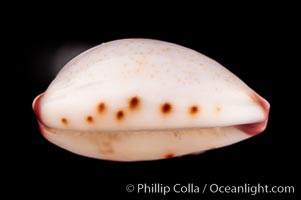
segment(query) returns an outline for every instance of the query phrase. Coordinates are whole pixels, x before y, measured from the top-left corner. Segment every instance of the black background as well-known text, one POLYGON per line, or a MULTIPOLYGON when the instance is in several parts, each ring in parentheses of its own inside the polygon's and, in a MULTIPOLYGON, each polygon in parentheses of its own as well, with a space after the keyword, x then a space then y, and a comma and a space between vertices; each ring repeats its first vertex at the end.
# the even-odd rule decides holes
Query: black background
MULTIPOLYGON (((298 113, 298 105, 293 102, 298 91, 293 88, 298 84, 293 71, 297 64, 291 61, 295 58, 293 47, 296 46, 295 17, 290 15, 285 18, 275 8, 267 7, 249 12, 245 10, 232 14, 225 11, 218 16, 219 11, 212 8, 210 14, 202 14, 203 8, 198 11, 192 11, 187 17, 185 9, 172 13, 161 12, 162 16, 158 17, 157 9, 147 12, 140 8, 134 12, 126 10, 118 16, 116 10, 100 14, 104 7, 97 12, 91 11, 76 17, 72 14, 65 14, 66 9, 48 11, 40 10, 36 12, 22 13, 19 18, 6 24, 4 40, 6 67, 9 71, 1 76, 10 80, 4 84, 3 90, 8 98, 4 98, 4 110, 9 109, 3 126, 10 128, 2 133, 9 137, 3 141, 4 157, 8 159, 3 165, 9 167, 4 172, 8 177, 6 186, 13 191, 9 194, 42 198, 46 196, 61 197, 62 194, 69 196, 85 195, 86 199, 106 199, 121 195, 127 199, 143 199, 146 194, 127 193, 125 189, 126 184, 151 183, 160 183, 168 185, 193 183, 197 185, 216 183, 222 185, 260 184, 277 185, 294 185, 296 193, 300 165, 296 163, 300 158, 296 137, 299 133, 296 120, 292 113, 298 113), (31 104, 35 96, 44 91, 55 76, 49 72, 49 66, 53 66, 53 57, 60 47, 70 44, 84 44, 89 47, 105 42, 123 38, 152 38, 176 43, 196 50, 216 60, 229 69, 270 102, 271 108, 268 126, 265 132, 251 139, 239 143, 202 154, 151 162, 112 162, 87 158, 70 153, 46 141, 39 132, 31 104)), ((182 194, 175 197, 204 199, 225 197, 220 194, 182 194)), ((287 199, 296 196, 291 194, 275 194, 273 195, 257 195, 256 199, 273 198, 287 199)), ((245 198, 251 195, 225 195, 229 197, 245 198)), ((160 193, 155 198, 163 198, 160 193)))

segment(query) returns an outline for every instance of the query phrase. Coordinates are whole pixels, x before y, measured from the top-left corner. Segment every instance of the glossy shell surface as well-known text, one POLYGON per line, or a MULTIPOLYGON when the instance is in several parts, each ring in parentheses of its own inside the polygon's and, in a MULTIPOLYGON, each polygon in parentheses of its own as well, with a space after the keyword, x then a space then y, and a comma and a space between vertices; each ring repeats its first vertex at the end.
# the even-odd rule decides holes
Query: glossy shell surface
POLYGON ((157 40, 143 39, 124 39, 105 43, 90 49, 79 55, 66 64, 45 92, 38 96, 33 103, 33 107, 38 119, 41 132, 50 142, 75 153, 96 158, 123 161, 150 160, 166 158, 204 151, 232 144, 258 134, 265 129, 268 117, 269 104, 232 73, 215 61, 193 50, 174 44, 157 40))

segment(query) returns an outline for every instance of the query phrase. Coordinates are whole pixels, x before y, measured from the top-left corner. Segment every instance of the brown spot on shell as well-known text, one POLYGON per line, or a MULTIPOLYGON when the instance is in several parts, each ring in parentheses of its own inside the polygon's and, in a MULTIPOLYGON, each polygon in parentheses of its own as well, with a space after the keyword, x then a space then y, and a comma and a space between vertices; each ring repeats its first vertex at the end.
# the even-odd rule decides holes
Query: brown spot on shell
POLYGON ((100 136, 97 133, 96 139, 92 139, 94 143, 96 140, 97 145, 99 148, 99 152, 102 154, 114 154, 114 144, 116 145, 120 140, 120 134, 112 133, 105 133, 100 136))
POLYGON ((164 114, 168 114, 171 113, 172 109, 172 105, 170 103, 166 102, 167 103, 162 104, 161 108, 161 112, 164 114))
POLYGON ((114 144, 115 146, 117 142, 118 143, 120 135, 115 133, 107 132, 102 133, 104 134, 93 133, 89 134, 85 134, 85 137, 90 141, 92 145, 95 145, 98 149, 99 153, 103 156, 101 157, 114 154, 115 150, 114 149, 114 144))
POLYGON ((65 125, 68 125, 68 120, 65 118, 61 118, 61 122, 65 125))
POLYGON ((113 149, 111 141, 103 141, 101 147, 99 148, 100 152, 106 154, 110 154, 114 152, 113 149))
POLYGON ((92 116, 88 116, 87 115, 86 120, 88 123, 93 123, 94 120, 92 116))
POLYGON ((196 105, 194 105, 189 108, 189 113, 192 115, 194 115, 198 113, 199 111, 199 107, 196 105))
POLYGON ((124 120, 125 114, 123 110, 119 110, 116 114, 116 119, 118 120, 122 120, 123 118, 124 120))
POLYGON ((129 105, 130 109, 134 110, 138 108, 140 104, 140 101, 138 97, 136 96, 132 97, 129 101, 129 105))
POLYGON ((216 105, 215 110, 217 113, 221 112, 221 107, 219 106, 217 106, 216 105))
POLYGON ((174 155, 176 154, 170 153, 167 154, 163 157, 165 158, 169 159, 167 158, 172 158, 176 156, 174 155))
POLYGON ((171 51, 170 50, 170 48, 169 47, 161 49, 165 52, 171 51))
POLYGON ((147 64, 147 60, 145 59, 139 59, 141 60, 136 60, 136 64, 139 66, 143 66, 143 65, 147 64))
POLYGON ((99 113, 104 113, 106 110, 106 106, 104 102, 102 102, 98 104, 97 109, 99 113))

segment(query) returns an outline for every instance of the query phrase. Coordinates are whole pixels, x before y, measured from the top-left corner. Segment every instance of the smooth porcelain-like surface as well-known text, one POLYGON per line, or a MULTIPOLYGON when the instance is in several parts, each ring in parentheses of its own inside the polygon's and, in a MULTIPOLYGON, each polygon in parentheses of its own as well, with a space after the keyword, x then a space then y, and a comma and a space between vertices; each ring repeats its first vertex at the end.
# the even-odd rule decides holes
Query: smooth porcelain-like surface
POLYGON ((215 61, 193 50, 174 44, 156 40, 144 39, 124 39, 105 43, 88 50, 76 57, 66 64, 45 92, 38 96, 33 103, 33 107, 38 119, 41 132, 48 140, 61 147, 78 154, 96 158, 123 161, 150 160, 166 158, 204 151, 232 144, 248 138, 261 132, 265 129, 268 117, 269 103, 257 94, 232 73, 215 61))

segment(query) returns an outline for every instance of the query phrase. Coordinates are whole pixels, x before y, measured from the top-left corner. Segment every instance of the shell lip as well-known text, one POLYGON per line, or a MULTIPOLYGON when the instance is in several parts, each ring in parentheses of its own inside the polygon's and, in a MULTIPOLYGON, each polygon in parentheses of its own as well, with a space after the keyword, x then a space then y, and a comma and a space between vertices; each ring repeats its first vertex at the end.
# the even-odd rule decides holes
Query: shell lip
POLYGON ((45 93, 42 93, 38 95, 34 100, 32 104, 32 107, 37 119, 38 124, 40 132, 41 132, 44 137, 46 137, 46 134, 44 130, 46 126, 45 123, 44 125, 41 119, 41 103, 42 97, 43 97, 45 93))
POLYGON ((117 130, 83 130, 65 129, 53 128, 48 126, 38 119, 38 121, 40 128, 47 130, 49 133, 57 135, 64 134, 83 134, 96 133, 100 134, 105 133, 120 133, 118 132, 128 133, 151 132, 168 132, 173 131, 175 132, 180 131, 201 130, 216 129, 229 128, 233 127, 238 129, 248 134, 249 135, 256 135, 264 131, 266 127, 267 123, 267 119, 261 122, 246 124, 235 125, 227 126, 205 127, 182 128, 178 128, 156 129, 150 129, 128 130, 121 130, 123 129, 117 130))
POLYGON ((258 122, 254 123, 238 125, 236 127, 242 131, 248 134, 253 136, 263 132, 266 129, 268 121, 269 114, 270 108, 270 104, 263 98, 259 95, 254 92, 250 95, 252 99, 252 100, 260 106, 263 111, 264 115, 264 119, 258 122))
POLYGON ((44 92, 40 94, 34 99, 34 100, 32 104, 32 107, 34 112, 36 116, 38 121, 41 121, 41 102, 43 95, 44 97, 45 92, 44 92))
POLYGON ((254 136, 261 133, 265 130, 267 126, 268 118, 267 118, 261 122, 253 123, 249 124, 237 125, 236 127, 242 131, 250 135, 254 136))

